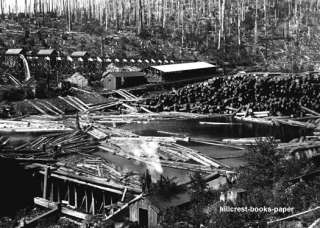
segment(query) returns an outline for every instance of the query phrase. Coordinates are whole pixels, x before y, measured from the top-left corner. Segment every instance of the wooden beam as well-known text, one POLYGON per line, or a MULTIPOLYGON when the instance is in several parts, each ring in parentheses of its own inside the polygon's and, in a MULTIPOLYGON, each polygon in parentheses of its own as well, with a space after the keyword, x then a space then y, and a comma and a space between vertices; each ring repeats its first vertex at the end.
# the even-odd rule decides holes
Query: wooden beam
MULTIPOLYGON (((121 195, 122 195, 123 192, 120 190, 125 188, 125 186, 114 184, 115 189, 114 187, 113 189, 113 185, 102 181, 101 179, 101 177, 99 181, 98 178, 87 178, 82 176, 78 176, 70 174, 71 175, 66 176, 62 174, 59 174, 55 172, 49 176, 64 180, 88 186, 106 191, 115 193, 121 195)), ((128 187, 128 190, 132 192, 138 193, 142 192, 140 190, 128 187)), ((42 174, 44 174, 43 170, 39 172, 42 174)))
POLYGON ((118 190, 110 188, 104 187, 94 184, 89 183, 84 181, 78 180, 74 178, 67 177, 56 174, 52 174, 51 177, 53 177, 64 180, 69 181, 75 183, 81 184, 87 186, 88 186, 99 189, 109 192, 112 192, 117 194, 122 195, 122 191, 120 190, 118 190))
POLYGON ((127 189, 126 187, 125 189, 122 196, 121 201, 122 203, 124 200, 126 195, 127 189))
MULTIPOLYGON (((60 212, 63 214, 68 215, 72 217, 84 220, 87 220, 91 218, 91 215, 73 210, 73 209, 68 208, 64 206, 61 206, 60 212)), ((34 199, 34 203, 37 205, 47 208, 51 209, 59 207, 58 206, 58 204, 53 202, 50 202, 49 200, 38 197, 35 197, 34 199)))

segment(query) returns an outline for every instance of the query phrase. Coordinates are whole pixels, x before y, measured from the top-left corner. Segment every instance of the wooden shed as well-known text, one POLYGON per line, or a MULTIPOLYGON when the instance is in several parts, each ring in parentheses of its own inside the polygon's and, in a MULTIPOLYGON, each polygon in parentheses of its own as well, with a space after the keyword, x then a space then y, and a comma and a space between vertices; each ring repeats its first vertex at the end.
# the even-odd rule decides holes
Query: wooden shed
POLYGON ((111 72, 106 74, 101 80, 104 88, 107 90, 116 90, 116 89, 132 87, 144 84, 148 83, 147 82, 145 75, 146 76, 144 72, 135 71, 133 72, 111 72))
POLYGON ((72 53, 71 56, 73 59, 77 60, 81 59, 80 60, 82 59, 82 61, 87 61, 89 57, 90 57, 88 52, 84 51, 76 51, 72 53))
POLYGON ((20 55, 24 55, 25 54, 25 50, 21 48, 18 48, 14 49, 8 49, 5 53, 5 64, 11 67, 15 66, 20 60, 20 55))
POLYGON ((51 58, 56 58, 57 54, 57 51, 53 49, 42 49, 38 51, 37 56, 40 57, 49 57, 51 61, 51 58))
POLYGON ((169 199, 164 199, 163 197, 150 195, 142 198, 129 206, 129 217, 130 221, 134 222, 138 222, 140 228, 158 228, 163 221, 163 217, 160 215, 166 210, 170 208, 179 207, 184 206, 191 202, 191 193, 185 192, 173 196, 169 199))
POLYGON ((58 54, 58 52, 54 49, 42 49, 37 52, 38 61, 37 59, 38 68, 43 70, 44 68, 46 72, 48 70, 53 70, 53 69, 55 66, 56 62, 56 58, 58 54))
POLYGON ((21 54, 25 54, 25 53, 24 49, 20 48, 16 48, 18 49, 8 49, 5 53, 6 56, 17 56, 21 54))

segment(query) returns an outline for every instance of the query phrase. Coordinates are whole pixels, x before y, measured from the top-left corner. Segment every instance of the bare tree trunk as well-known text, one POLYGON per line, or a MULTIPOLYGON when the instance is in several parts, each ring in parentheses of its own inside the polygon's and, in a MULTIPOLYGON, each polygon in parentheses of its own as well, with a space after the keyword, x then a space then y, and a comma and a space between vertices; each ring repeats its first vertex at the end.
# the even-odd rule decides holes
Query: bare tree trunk
POLYGON ((264 0, 264 26, 265 32, 264 30, 265 34, 265 39, 267 36, 267 26, 268 22, 267 15, 267 0, 264 0))
POLYGON ((66 0, 69 2, 67 2, 68 14, 68 31, 71 32, 71 11, 70 0, 66 0))
POLYGON ((165 28, 166 20, 166 0, 162 0, 162 27, 165 28))
POLYGON ((221 48, 221 30, 222 26, 221 24, 222 20, 222 16, 221 7, 222 9, 221 4, 221 0, 218 0, 218 4, 219 18, 219 24, 218 39, 218 45, 217 49, 220 50, 221 48))
POLYGON ((142 10, 143 12, 143 7, 141 1, 142 0, 138 0, 138 34, 140 35, 142 33, 143 29, 143 15, 142 10))
POLYGON ((1 0, 0 2, 1 6, 0 4, 1 9, 1 13, 2 19, 4 17, 4 13, 3 0, 1 0))
POLYGON ((255 0, 255 20, 254 24, 255 22, 254 27, 254 45, 253 50, 255 54, 257 50, 258 38, 258 0, 255 0))
POLYGON ((238 18, 237 22, 238 38, 238 54, 239 52, 239 51, 241 43, 241 13, 242 9, 241 8, 242 4, 242 0, 238 0, 238 15, 236 16, 238 16, 237 20, 238 18))
POLYGON ((108 10, 109 2, 110 1, 106 0, 105 5, 105 30, 108 31, 108 18, 109 14, 108 10))

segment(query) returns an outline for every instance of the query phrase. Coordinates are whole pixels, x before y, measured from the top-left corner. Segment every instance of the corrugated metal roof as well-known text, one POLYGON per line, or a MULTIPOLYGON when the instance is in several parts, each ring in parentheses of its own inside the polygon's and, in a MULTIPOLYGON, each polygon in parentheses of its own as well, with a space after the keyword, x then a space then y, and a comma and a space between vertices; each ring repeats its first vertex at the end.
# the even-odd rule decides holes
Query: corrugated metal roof
POLYGON ((72 57, 83 57, 87 55, 88 53, 85 51, 76 51, 72 53, 71 56, 72 57))
POLYGON ((143 77, 146 75, 144 74, 146 73, 137 71, 133 71, 131 72, 110 72, 107 76, 113 75, 111 76, 115 77, 143 77))
POLYGON ((217 66, 204 62, 192 62, 190 63, 172 64, 155 66, 151 66, 151 68, 153 68, 165 73, 176 72, 192 70, 203 69, 214 68, 217 66))
POLYGON ((5 55, 18 55, 22 53, 23 51, 23 49, 8 49, 5 53, 5 55))
POLYGON ((39 50, 37 54, 39 56, 52 56, 50 55, 54 54, 55 50, 53 49, 41 49, 43 50, 39 50))

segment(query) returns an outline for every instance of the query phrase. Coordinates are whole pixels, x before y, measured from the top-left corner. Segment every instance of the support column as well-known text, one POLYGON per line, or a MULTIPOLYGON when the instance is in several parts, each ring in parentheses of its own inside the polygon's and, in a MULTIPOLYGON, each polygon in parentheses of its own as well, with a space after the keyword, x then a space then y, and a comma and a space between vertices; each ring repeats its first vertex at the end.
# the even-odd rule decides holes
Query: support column
POLYGON ((91 191, 91 202, 90 211, 94 216, 95 214, 95 201, 93 191, 91 191))
POLYGON ((90 212, 89 211, 88 206, 88 197, 87 190, 85 190, 85 205, 86 213, 90 212))
POLYGON ((48 183, 49 169, 48 167, 45 167, 44 177, 43 190, 43 198, 46 199, 47 195, 47 187, 48 183))
POLYGON ((60 189, 60 185, 58 180, 57 183, 57 189, 56 187, 57 191, 57 202, 59 202, 60 204, 61 200, 60 189))
POLYGON ((50 193, 50 201, 53 202, 54 200, 54 184, 52 180, 51 182, 50 186, 51 184, 50 193))
POLYGON ((74 205, 77 210, 78 207, 78 202, 77 187, 75 183, 74 188, 74 205))

